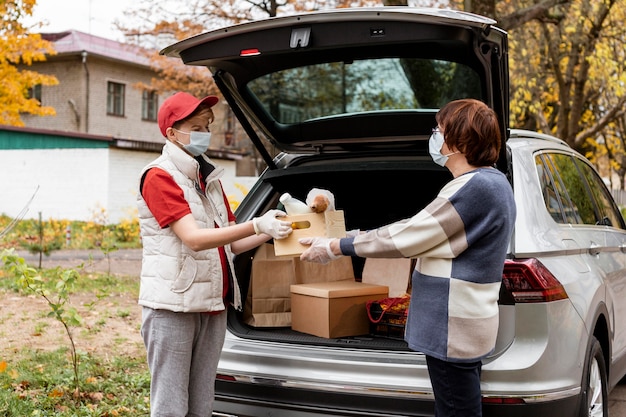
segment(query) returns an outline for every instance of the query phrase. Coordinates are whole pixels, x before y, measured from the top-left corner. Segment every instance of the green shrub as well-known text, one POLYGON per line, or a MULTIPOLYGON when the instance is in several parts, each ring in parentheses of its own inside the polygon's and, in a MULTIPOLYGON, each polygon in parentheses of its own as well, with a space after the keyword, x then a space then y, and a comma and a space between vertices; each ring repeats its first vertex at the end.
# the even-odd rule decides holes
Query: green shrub
MULTIPOLYGON (((138 218, 128 220, 123 220, 118 224, 107 225, 94 221, 75 221, 51 219, 40 222, 34 219, 26 219, 16 222, 0 240, 0 248, 23 248, 29 250, 32 254, 40 251, 46 255, 55 250, 66 248, 71 249, 118 248, 141 248, 138 218)), ((14 220, 10 216, 0 215, 0 233, 4 232, 14 220)))

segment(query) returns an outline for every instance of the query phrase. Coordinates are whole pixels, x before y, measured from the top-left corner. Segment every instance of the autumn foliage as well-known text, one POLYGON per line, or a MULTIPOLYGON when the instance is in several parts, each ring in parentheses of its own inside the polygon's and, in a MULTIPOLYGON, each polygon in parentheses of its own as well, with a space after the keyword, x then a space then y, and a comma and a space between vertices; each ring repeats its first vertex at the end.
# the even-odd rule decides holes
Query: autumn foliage
POLYGON ((47 55, 53 55, 55 51, 50 43, 44 40, 30 28, 25 27, 21 22, 25 16, 32 14, 32 10, 37 0, 6 0, 0 2, 0 80, 0 124, 23 126, 20 114, 25 113, 42 116, 56 114, 52 107, 41 106, 40 101, 30 97, 29 90, 39 85, 54 85, 58 83, 56 77, 35 72, 27 69, 35 61, 45 61, 47 55))

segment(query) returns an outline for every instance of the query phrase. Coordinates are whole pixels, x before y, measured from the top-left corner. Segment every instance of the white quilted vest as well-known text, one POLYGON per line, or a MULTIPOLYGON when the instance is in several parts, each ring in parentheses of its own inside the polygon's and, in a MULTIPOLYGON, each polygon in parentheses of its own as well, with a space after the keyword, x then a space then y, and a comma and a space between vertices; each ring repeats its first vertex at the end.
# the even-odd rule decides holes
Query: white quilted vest
MULTIPOLYGON (((178 312, 201 312, 220 311, 225 308, 223 301, 223 274, 218 249, 216 248, 196 252, 186 247, 169 226, 161 229, 139 191, 138 196, 138 207, 143 250, 139 304, 155 309, 165 309, 178 312)), ((216 167, 206 179, 206 187, 204 195, 196 186, 199 180, 199 163, 175 145, 168 141, 163 149, 162 155, 143 169, 140 178, 151 168, 158 167, 169 173, 181 188, 199 227, 213 229, 215 223, 220 227, 228 226, 228 212, 224 201, 222 188, 219 179, 223 174, 223 169, 216 167)), ((230 245, 226 245, 225 250, 232 278, 231 289, 233 296, 233 306, 241 311, 241 297, 233 266, 230 245)), ((207 157, 203 156, 208 163, 213 165, 207 157)))

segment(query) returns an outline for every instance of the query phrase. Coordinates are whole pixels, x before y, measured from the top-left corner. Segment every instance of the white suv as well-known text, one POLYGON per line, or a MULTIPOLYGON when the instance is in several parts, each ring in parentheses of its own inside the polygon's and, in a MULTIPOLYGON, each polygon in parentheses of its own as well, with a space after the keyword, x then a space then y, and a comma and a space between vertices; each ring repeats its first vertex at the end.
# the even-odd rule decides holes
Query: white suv
MULTIPOLYGON (((268 166, 237 211, 238 219, 245 220, 277 206, 280 195, 287 192, 303 200, 310 188, 325 188, 334 192, 337 208, 344 210, 347 229, 369 229, 411 216, 427 204, 450 178, 448 171, 433 164, 426 146, 439 108, 451 100, 470 97, 484 101, 497 112, 505 142, 497 166, 508 176, 514 189, 518 215, 504 270, 500 301, 500 328, 496 351, 483 363, 482 384, 484 416, 607 416, 607 392, 626 374, 626 227, 623 218, 602 181, 589 162, 559 139, 531 132, 509 130, 507 34, 486 18, 447 9, 386 8, 343 9, 267 19, 208 32, 167 47, 161 53, 209 68, 222 93, 268 166)), ((295 331, 288 327, 255 327, 245 323, 243 312, 230 311, 227 337, 219 366, 216 387, 216 415, 302 417, 325 416, 433 416, 433 397, 423 354, 410 351, 403 340, 372 334, 327 339, 295 331)), ((255 252, 236 257, 238 277, 244 297, 248 289, 255 252)), ((363 268, 363 259, 353 258, 352 262, 357 281, 363 268)))

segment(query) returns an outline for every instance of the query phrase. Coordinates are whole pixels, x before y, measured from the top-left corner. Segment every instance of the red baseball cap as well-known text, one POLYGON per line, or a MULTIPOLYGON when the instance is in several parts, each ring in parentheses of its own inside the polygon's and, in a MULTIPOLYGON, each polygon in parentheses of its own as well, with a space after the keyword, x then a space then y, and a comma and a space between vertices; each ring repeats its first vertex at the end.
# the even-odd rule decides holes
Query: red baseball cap
POLYGON ((158 113, 158 122, 160 130, 164 137, 166 136, 166 130, 176 122, 186 118, 196 110, 199 105, 205 103, 212 107, 219 101, 218 97, 214 96, 208 96, 202 99, 198 99, 189 93, 183 92, 177 92, 165 100, 161 106, 158 113))

